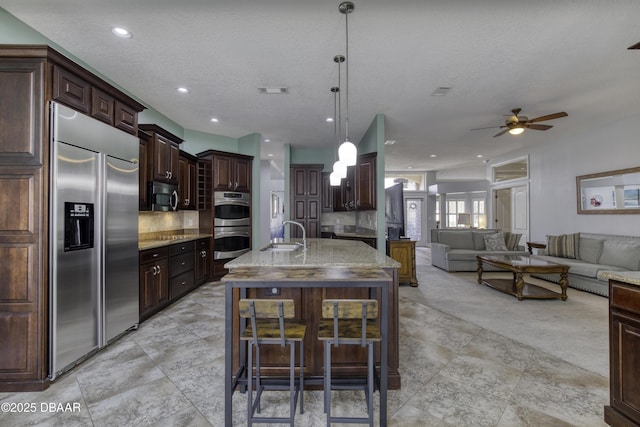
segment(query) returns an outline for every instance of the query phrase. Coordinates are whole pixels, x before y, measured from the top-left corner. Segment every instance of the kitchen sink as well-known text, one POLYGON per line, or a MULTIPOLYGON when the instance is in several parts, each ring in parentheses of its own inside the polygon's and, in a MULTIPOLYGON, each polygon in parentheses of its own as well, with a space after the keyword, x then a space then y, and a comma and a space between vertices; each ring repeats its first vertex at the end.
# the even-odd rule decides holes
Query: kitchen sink
POLYGON ((294 251, 303 247, 298 243, 272 243, 267 246, 261 249, 261 251, 286 252, 294 251))

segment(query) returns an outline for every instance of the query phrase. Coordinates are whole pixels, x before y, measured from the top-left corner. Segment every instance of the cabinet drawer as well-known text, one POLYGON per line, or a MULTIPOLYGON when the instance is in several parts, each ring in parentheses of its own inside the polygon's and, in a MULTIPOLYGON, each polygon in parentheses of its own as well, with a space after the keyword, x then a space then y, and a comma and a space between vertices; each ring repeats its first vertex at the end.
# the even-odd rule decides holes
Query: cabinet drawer
POLYGON ((630 285, 612 280, 610 280, 610 301, 611 307, 620 309, 640 315, 640 287, 630 285))
POLYGON ((169 248, 169 255, 172 256, 188 252, 193 252, 194 250, 194 243, 195 242, 191 241, 190 242, 186 242, 178 244, 171 245, 169 248))
POLYGON ((208 238, 204 239, 203 239, 196 241, 196 249, 197 251, 201 251, 203 250, 208 251, 209 249, 210 243, 210 239, 208 238))
POLYGON ((169 273, 170 277, 176 276, 190 270, 193 270, 194 266, 194 257, 193 252, 189 252, 182 254, 171 257, 169 263, 169 273))
POLYGON ((143 251, 139 252, 139 260, 140 264, 143 264, 165 258, 167 258, 168 254, 168 247, 161 247, 163 248, 150 249, 143 251))
POLYGON ((171 300, 172 300, 190 291, 195 286, 194 275, 193 271, 188 271, 170 279, 169 285, 169 296, 171 300))

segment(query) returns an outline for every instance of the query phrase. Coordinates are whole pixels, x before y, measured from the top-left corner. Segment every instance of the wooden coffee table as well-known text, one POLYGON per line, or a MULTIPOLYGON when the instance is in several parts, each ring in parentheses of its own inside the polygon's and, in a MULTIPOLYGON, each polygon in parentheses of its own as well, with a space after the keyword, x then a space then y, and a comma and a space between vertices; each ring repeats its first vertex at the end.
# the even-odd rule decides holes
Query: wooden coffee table
POLYGON ((565 302, 567 298, 568 274, 569 266, 550 262, 526 256, 512 255, 488 255, 486 256, 477 256, 478 268, 478 284, 484 284, 503 292, 516 296, 520 301, 526 298, 539 299, 545 299, 560 298, 565 302), (560 282, 561 294, 536 285, 525 282, 523 274, 540 273, 544 274, 555 273, 560 274, 560 282), (483 263, 509 271, 513 273, 513 279, 496 278, 486 279, 482 279, 483 269, 483 263))

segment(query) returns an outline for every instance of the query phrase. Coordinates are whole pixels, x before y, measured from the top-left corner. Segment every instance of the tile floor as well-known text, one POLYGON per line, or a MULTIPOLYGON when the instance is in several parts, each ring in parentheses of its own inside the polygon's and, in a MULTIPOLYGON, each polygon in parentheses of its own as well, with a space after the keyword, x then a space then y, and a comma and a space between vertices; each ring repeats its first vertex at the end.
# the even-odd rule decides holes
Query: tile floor
MULTIPOLYGON (((603 426, 603 407, 609 401, 608 378, 575 366, 549 354, 405 297, 401 287, 401 311, 400 361, 403 389, 389 392, 389 426, 603 426)), ((33 425, 46 426, 222 426, 224 416, 223 393, 224 290, 220 283, 209 283, 144 323, 137 329, 59 379, 46 392, 0 394, 0 404, 13 403, 14 409, 21 403, 34 410, 30 413, 0 412, 0 425, 4 427, 33 425), (70 404, 72 410, 63 412, 60 405, 70 404)), ((321 392, 308 390, 305 394, 305 414, 296 416, 296 426, 321 426, 326 424, 323 414, 321 392)), ((358 392, 340 392, 334 412, 352 413, 365 410, 358 392)), ((266 414, 288 409, 288 394, 273 392, 264 396, 263 407, 266 414)), ((246 395, 234 393, 234 425, 246 425, 246 395)), ((448 274, 429 268, 419 269, 419 281, 429 280, 429 275, 448 274)))

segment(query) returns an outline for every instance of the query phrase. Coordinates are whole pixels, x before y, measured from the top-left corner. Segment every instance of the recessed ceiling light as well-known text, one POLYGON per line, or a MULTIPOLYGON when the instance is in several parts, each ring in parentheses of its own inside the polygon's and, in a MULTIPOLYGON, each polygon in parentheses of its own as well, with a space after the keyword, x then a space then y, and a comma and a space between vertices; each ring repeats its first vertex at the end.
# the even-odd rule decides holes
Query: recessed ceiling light
POLYGON ((324 120, 328 123, 333 123, 334 121, 333 117, 328 117, 324 120))
POLYGON ((270 142, 271 140, 267 138, 268 139, 264 139, 264 142, 270 142))
POLYGON ((191 92, 190 91, 188 88, 184 87, 178 87, 176 90, 180 93, 186 94, 191 92))
POLYGON ((475 156, 478 158, 482 158, 484 156, 480 154, 479 154, 475 156))
POLYGON ((394 145, 396 142, 396 140, 386 140, 384 143, 384 145, 394 145))
POLYGON ((412 169, 413 167, 412 166, 408 166, 407 169, 412 169))
POLYGON ((259 87, 258 89, 259 93, 264 94, 288 94, 289 92, 287 87, 259 87))
POLYGON ((273 157, 275 156, 271 153, 268 153, 267 156, 269 157, 273 157))
POLYGON ((219 123, 219 119, 217 117, 213 117, 209 120, 214 123, 219 123))
POLYGON ((121 27, 112 27, 111 32, 112 30, 112 33, 119 37, 124 38, 132 38, 132 33, 125 29, 121 27))
POLYGON ((432 153, 429 157, 434 158, 438 156, 434 154, 433 155, 432 153))

